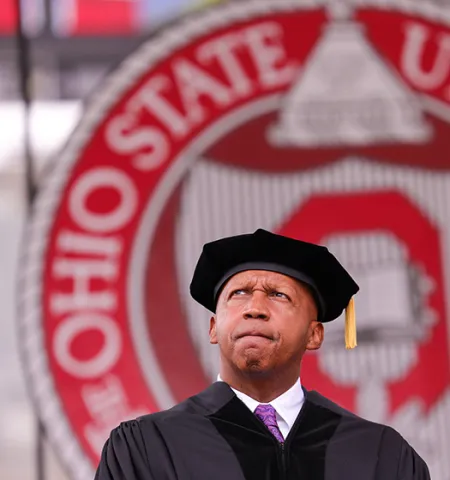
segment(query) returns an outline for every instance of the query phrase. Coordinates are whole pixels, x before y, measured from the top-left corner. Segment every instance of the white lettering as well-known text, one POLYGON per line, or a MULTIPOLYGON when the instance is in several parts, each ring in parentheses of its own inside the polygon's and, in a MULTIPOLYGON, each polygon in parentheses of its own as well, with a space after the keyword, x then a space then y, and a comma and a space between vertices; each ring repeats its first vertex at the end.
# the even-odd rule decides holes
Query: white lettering
POLYGON ((438 50, 433 66, 426 72, 423 67, 423 59, 426 41, 429 39, 429 31, 427 27, 419 24, 409 24, 406 28, 406 39, 401 61, 401 67, 405 75, 416 87, 426 90, 433 90, 440 87, 447 78, 450 73, 450 35, 446 34, 442 34, 437 38, 438 50))
POLYGON ((101 383, 94 385, 85 385, 82 390, 81 394, 86 407, 90 415, 95 420, 85 427, 84 434, 90 444, 95 451, 100 452, 111 430, 121 422, 130 419, 149 413, 143 406, 136 409, 130 409, 126 392, 119 378, 114 375, 107 375, 101 381, 101 383))
POLYGON ((143 89, 141 89, 138 93, 130 102, 129 107, 134 110, 139 108, 143 105, 169 130, 174 137, 181 138, 187 135, 189 131, 189 126, 188 119, 183 116, 167 99, 162 96, 163 92, 168 90, 173 85, 167 77, 161 75, 157 75, 150 80, 143 89))
POLYGON ((260 83, 267 88, 272 88, 290 83, 298 70, 298 65, 293 62, 287 62, 286 52, 281 41, 283 30, 279 24, 274 22, 268 22, 248 28, 245 32, 247 42, 254 62, 258 70, 260 83))
POLYGON ((81 394, 85 404, 91 417, 95 419, 100 423, 109 424, 118 420, 123 416, 125 406, 127 402, 125 391, 119 379, 113 375, 109 375, 102 378, 102 385, 85 385, 82 390, 81 394))
POLYGON ((142 126, 134 129, 135 120, 133 114, 122 114, 115 117, 107 124, 105 132, 106 140, 111 148, 121 154, 134 154, 132 161, 133 166, 140 171, 149 171, 157 168, 166 161, 170 148, 169 142, 165 133, 161 130, 153 126, 142 126))
POLYGON ((176 83, 186 111, 190 120, 194 123, 199 123, 205 120, 205 110, 200 101, 201 97, 209 97, 215 104, 223 107, 229 105, 233 99, 230 88, 226 86, 204 70, 197 66, 187 59, 180 59, 173 63, 173 71, 176 83))
POLYGON ((240 98, 247 96, 252 92, 252 84, 235 52, 236 48, 243 45, 244 39, 242 35, 236 34, 229 34, 214 40, 207 42, 200 47, 197 54, 199 61, 206 62, 216 59, 222 68, 232 88, 235 95, 240 98))
POLYGON ((71 215, 78 225, 88 231, 95 232, 108 233, 121 228, 131 221, 136 211, 138 204, 138 196, 135 186, 128 176, 120 170, 110 167, 104 167, 91 170, 78 178, 70 193, 68 205, 71 215), (120 195, 120 202, 112 211, 105 213, 96 213, 89 210, 87 203, 88 197, 97 190, 105 187, 115 189, 120 195))
POLYGON ((57 238, 57 247, 63 251, 80 254, 97 255, 111 257, 119 256, 122 251, 122 243, 118 238, 112 237, 98 237, 86 234, 72 232, 68 230, 65 230, 60 233, 57 238))
POLYGON ((57 326, 53 341, 53 346, 55 357, 61 367, 68 373, 75 377, 85 379, 97 377, 103 375, 114 366, 121 353, 121 335, 118 327, 110 317, 96 313, 80 313, 67 318, 57 326), (104 340, 101 348, 99 352, 89 359, 80 359, 75 357, 71 350, 72 343, 80 334, 97 329, 102 335, 104 340))
POLYGON ((239 32, 223 35, 202 44, 195 53, 195 60, 184 57, 175 58, 171 65, 172 80, 170 76, 161 74, 152 76, 138 92, 128 102, 124 113, 118 115, 108 123, 105 133, 108 144, 118 153, 132 155, 133 166, 142 171, 149 171, 162 165, 170 155, 170 138, 183 139, 200 123, 207 121, 208 109, 229 107, 235 102, 252 94, 259 81, 261 89, 270 89, 291 83, 299 68, 299 64, 294 60, 289 60, 283 42, 283 30, 280 24, 273 22, 266 22, 258 25, 244 28, 239 32), (239 54, 250 58, 249 68, 257 77, 254 82, 239 54), (220 68, 220 74, 213 75, 211 67, 220 68), (158 122, 162 125, 148 125, 154 121, 158 122))
POLYGON ((116 306, 116 297, 113 291, 108 290, 94 292, 90 290, 90 283, 95 278, 110 281, 118 276, 118 272, 117 263, 113 260, 104 260, 69 258, 62 258, 55 260, 53 266, 53 273, 56 278, 68 278, 72 279, 73 290, 69 293, 56 293, 51 297, 50 308, 54 314, 60 314, 71 311, 91 309, 108 310, 113 310, 116 306))

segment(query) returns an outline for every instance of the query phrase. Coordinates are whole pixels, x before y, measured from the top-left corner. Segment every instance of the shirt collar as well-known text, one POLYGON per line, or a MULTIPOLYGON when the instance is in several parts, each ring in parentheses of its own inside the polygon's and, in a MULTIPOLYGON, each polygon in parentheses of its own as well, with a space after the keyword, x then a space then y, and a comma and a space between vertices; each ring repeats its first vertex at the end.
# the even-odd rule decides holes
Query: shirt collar
MULTIPOLYGON (((295 382, 293 386, 277 398, 268 403, 275 408, 278 415, 286 422, 290 429, 294 424, 297 417, 304 403, 304 393, 302 388, 300 379, 295 382)), ((239 399, 253 412, 260 403, 244 393, 230 387, 239 399)), ((223 381, 219 374, 218 381, 223 381)))

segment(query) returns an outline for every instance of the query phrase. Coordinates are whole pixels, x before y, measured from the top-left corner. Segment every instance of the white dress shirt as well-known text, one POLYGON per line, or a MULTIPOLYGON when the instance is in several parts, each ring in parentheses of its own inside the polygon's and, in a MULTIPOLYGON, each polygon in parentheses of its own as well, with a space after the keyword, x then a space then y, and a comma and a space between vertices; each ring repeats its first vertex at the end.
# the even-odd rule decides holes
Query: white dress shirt
MULTIPOLYGON (((291 388, 269 403, 271 405, 276 409, 276 416, 279 428, 284 438, 286 439, 297 417, 300 412, 304 402, 304 393, 299 379, 291 388)), ((260 403, 256 400, 245 394, 237 390, 232 388, 237 397, 254 413, 255 410, 260 403)), ((223 381, 219 374, 218 381, 223 381)))

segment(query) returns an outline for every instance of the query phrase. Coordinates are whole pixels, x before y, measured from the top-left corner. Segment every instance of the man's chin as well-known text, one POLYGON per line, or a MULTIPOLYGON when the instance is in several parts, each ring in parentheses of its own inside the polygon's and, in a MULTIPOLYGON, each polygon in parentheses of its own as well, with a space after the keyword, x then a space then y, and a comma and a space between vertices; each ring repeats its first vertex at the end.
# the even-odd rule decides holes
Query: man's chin
POLYGON ((259 349, 255 349, 247 349, 236 363, 240 370, 249 373, 263 373, 271 371, 273 367, 272 362, 268 361, 269 354, 264 355, 259 349))

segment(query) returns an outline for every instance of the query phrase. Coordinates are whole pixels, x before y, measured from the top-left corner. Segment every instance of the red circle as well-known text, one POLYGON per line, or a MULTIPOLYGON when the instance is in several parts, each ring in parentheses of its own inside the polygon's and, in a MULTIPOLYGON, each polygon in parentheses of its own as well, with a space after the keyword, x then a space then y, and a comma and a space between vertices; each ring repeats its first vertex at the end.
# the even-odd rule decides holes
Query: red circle
MULTIPOLYGON (((71 313, 58 306, 58 296, 69 295, 83 284, 58 272, 58 262, 69 259, 110 262, 104 272, 101 268, 85 283, 93 292, 110 296, 104 303, 107 312, 115 322, 121 333, 122 351, 117 363, 107 375, 120 379, 130 411, 143 405, 151 412, 160 409, 155 392, 147 387, 145 369, 137 355, 135 341, 130 328, 129 307, 129 269, 136 237, 147 205, 153 205, 161 187, 175 168, 175 162, 200 134, 231 113, 258 100, 285 93, 290 89, 295 78, 278 85, 262 85, 261 74, 248 51, 238 54, 254 91, 238 97, 224 107, 207 98, 202 99, 203 119, 193 123, 187 133, 171 131, 172 125, 151 113, 151 107, 137 115, 138 127, 159 129, 170 141, 170 155, 157 168, 150 170, 141 169, 133 153, 114 150, 108 142, 107 130, 112 119, 129 112, 129 103, 156 78, 165 78, 171 87, 164 91, 165 99, 171 101, 171 106, 186 116, 190 111, 183 111, 183 100, 176 87, 173 65, 181 59, 198 62, 198 47, 217 38, 269 22, 279 25, 284 35, 282 39, 288 61, 304 66, 320 38, 328 20, 323 10, 267 12, 205 32, 175 51, 171 51, 136 80, 107 112, 80 153, 61 192, 61 196, 47 241, 43 276, 43 323, 49 367, 65 413, 84 450, 95 465, 99 455, 85 437, 85 426, 94 420, 82 396, 86 385, 100 387, 100 380, 70 378, 58 363, 52 351, 53 339, 57 326, 71 313), (69 193, 78 179, 94 169, 106 166, 116 168, 130 179, 135 187, 139 206, 133 217, 119 230, 110 234, 96 235, 81 228, 71 216, 67 206, 69 193), (96 242, 112 241, 114 249, 94 252, 94 243, 89 243, 92 251, 84 252, 63 243, 63 235, 69 233, 75 236, 93 237, 96 242)), ((141 263, 140 268, 146 269, 145 284, 148 294, 142 307, 148 316, 149 339, 155 353, 174 400, 179 401, 200 390, 209 383, 188 330, 184 306, 177 294, 178 286, 175 270, 175 225, 180 206, 180 183, 190 174, 187 168, 175 183, 172 176, 171 191, 155 222, 155 234, 149 239, 148 264, 141 263)), ((428 116, 435 133, 432 142, 426 145, 380 145, 363 148, 275 149, 265 138, 266 129, 279 119, 277 113, 269 112, 252 119, 218 139, 205 152, 211 160, 255 171, 280 172, 319 168, 346 155, 361 155, 380 162, 414 165, 421 168, 448 169, 448 123, 441 119, 428 116)), ((418 22, 427 27, 430 33, 438 36, 449 29, 413 17, 386 11, 364 9, 358 12, 354 19, 364 25, 368 38, 378 52, 401 77, 401 49, 405 22, 418 22)), ((307 212, 313 202, 303 207, 317 242, 321 240, 324 228, 343 229, 343 218, 370 230, 380 213, 374 206, 374 200, 366 197, 350 201, 341 197, 333 200, 334 216, 328 214, 326 223, 318 224, 307 212), (373 207, 373 217, 367 216, 367 207, 373 207)), ((91 195, 87 202, 90 210, 100 213, 112 211, 120 202, 119 194, 109 189, 101 189, 91 195)), ((88 347, 81 347, 81 339, 73 342, 74 353, 87 355, 99 348, 100 343, 96 335, 89 335, 88 347)), ((422 94, 442 103, 446 102, 444 88, 420 93, 407 77, 402 79, 413 92, 422 94)), ((217 62, 201 66, 222 83, 227 82, 227 75, 217 62)), ((436 278, 442 278, 441 265, 432 256, 422 259, 436 278)), ((425 240, 410 229, 407 233, 409 243, 423 249, 425 240)), ((433 50, 427 49, 424 55, 424 64, 432 64, 433 50)), ((431 298, 442 312, 442 291, 431 298)), ((425 242, 432 240, 433 248, 439 248, 432 229, 425 242)), ((395 231, 400 226, 391 218, 388 227, 395 231)), ((436 327, 435 332, 442 340, 445 331, 436 327)), ((427 398, 431 401, 438 393, 432 390, 427 398)), ((439 360, 447 359, 441 350, 439 360)), ((448 379, 448 370, 440 372, 448 379)), ((407 218, 408 208, 401 212, 407 218)), ((147 147, 139 153, 149 153, 147 147)), ((119 81, 124 82, 123 70, 119 81)))

